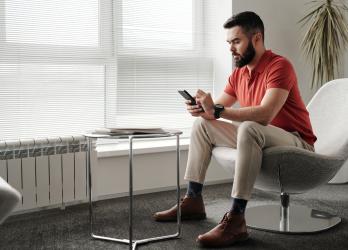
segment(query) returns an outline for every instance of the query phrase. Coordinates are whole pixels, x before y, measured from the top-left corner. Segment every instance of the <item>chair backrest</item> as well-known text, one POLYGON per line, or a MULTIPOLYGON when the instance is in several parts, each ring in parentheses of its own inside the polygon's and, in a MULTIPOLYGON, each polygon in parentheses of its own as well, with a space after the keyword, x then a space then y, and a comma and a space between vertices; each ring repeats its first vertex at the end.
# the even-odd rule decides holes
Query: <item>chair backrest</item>
POLYGON ((337 79, 329 82, 319 89, 307 106, 314 132, 318 139, 315 144, 316 152, 328 155, 342 156, 347 159, 348 155, 348 78, 343 79, 337 79))

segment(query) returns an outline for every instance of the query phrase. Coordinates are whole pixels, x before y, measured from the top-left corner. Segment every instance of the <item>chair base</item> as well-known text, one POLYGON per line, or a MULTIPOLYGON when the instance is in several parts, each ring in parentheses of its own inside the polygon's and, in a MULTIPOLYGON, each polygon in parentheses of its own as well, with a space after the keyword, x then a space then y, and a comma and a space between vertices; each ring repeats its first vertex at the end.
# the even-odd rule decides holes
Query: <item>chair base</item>
POLYGON ((327 230, 335 226, 341 222, 341 218, 327 213, 301 206, 290 205, 289 207, 285 208, 279 205, 265 205, 247 208, 245 213, 247 225, 250 228, 278 233, 291 234, 300 234, 313 233, 327 230))

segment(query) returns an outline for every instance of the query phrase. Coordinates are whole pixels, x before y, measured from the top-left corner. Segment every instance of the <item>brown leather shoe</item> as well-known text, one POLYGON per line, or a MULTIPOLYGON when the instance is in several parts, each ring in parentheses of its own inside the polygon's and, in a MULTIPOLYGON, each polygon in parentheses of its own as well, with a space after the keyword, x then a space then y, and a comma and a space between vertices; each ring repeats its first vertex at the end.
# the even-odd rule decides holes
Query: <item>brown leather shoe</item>
POLYGON ((244 241, 248 239, 248 234, 245 219, 243 214, 233 214, 228 212, 224 216, 220 223, 214 228, 208 232, 202 235, 199 235, 196 241, 201 245, 207 247, 223 247, 233 245, 234 243, 244 241))
MULTIPOLYGON (((182 199, 181 200, 180 204, 181 210, 181 220, 201 220, 206 218, 205 208, 204 205, 203 201, 202 196, 198 196, 194 198, 186 196, 182 199)), ((177 205, 175 205, 175 206, 167 210, 155 213, 152 217, 157 221, 163 222, 172 221, 177 221, 177 205)))

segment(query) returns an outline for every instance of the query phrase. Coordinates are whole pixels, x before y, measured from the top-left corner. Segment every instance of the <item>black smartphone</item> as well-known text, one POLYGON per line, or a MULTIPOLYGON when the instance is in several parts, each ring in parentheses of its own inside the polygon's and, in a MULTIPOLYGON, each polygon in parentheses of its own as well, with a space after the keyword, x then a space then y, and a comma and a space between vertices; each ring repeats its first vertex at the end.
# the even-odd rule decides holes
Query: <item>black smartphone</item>
POLYGON ((178 91, 186 100, 190 100, 191 101, 190 105, 196 105, 196 102, 194 98, 185 90, 178 90, 178 91))

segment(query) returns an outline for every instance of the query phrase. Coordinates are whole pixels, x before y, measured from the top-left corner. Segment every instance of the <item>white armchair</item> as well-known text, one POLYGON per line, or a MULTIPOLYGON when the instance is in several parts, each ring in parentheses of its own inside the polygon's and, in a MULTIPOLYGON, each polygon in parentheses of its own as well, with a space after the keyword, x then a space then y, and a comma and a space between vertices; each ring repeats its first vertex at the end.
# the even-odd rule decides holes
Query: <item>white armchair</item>
POLYGON ((8 217, 17 204, 21 199, 21 196, 19 192, 12 187, 4 180, 0 177, 0 224, 8 217))
MULTIPOLYGON (((285 233, 308 233, 321 231, 333 227, 342 220, 338 217, 302 206, 290 206, 290 194, 299 194, 326 183, 332 179, 348 157, 348 79, 338 79, 325 84, 314 96, 307 107, 309 112, 314 132, 318 139, 315 145, 316 153, 294 147, 272 147, 264 150, 263 159, 261 170, 255 184, 255 188, 280 193, 281 204, 252 207, 246 209, 246 219, 249 227, 257 229, 285 233)), ((236 149, 221 147, 215 147, 212 154, 220 164, 233 175, 236 155, 236 149)))

